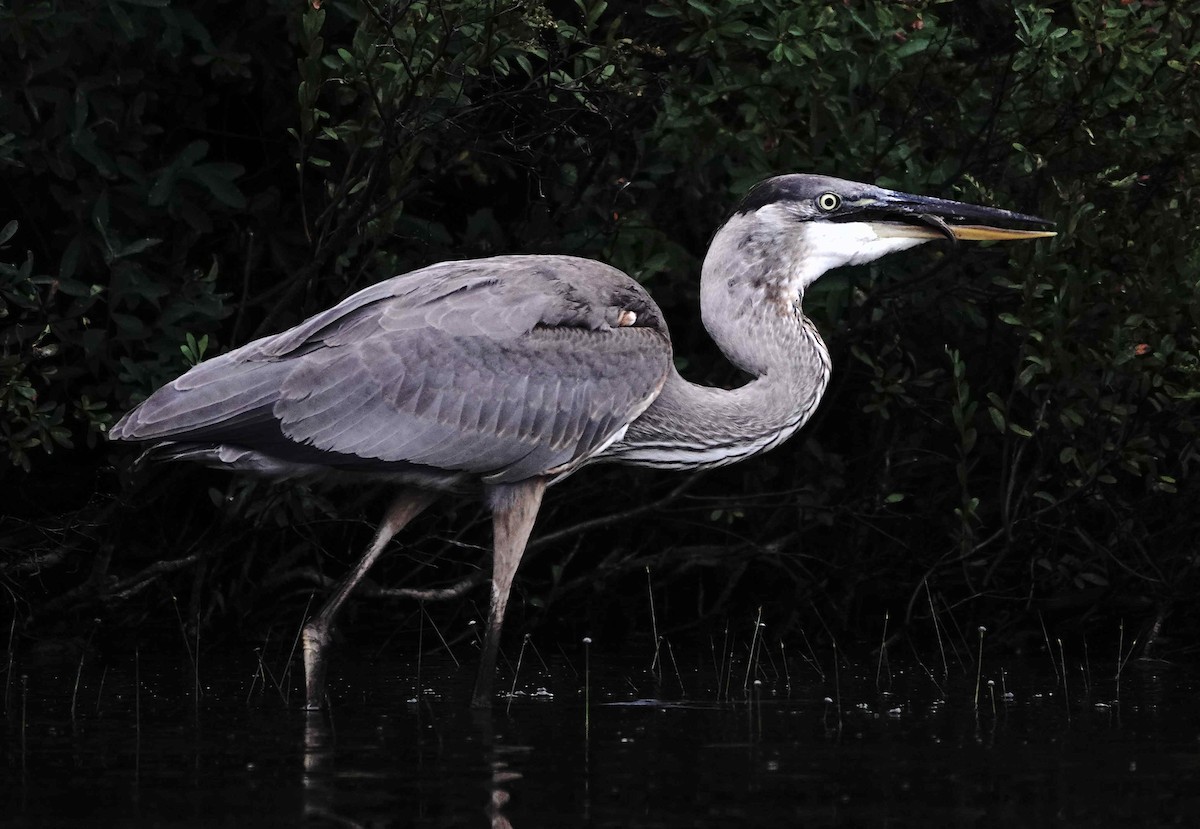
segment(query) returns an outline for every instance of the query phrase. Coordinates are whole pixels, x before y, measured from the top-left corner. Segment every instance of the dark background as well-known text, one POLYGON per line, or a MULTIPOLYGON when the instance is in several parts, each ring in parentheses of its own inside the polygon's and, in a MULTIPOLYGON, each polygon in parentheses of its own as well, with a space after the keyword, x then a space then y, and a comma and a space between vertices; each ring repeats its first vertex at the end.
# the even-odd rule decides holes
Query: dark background
MULTIPOLYGON (((929 246, 822 279, 805 299, 834 356, 835 378, 812 423, 783 447, 748 463, 695 476, 596 466, 550 492, 510 606, 508 634, 619 645, 650 633, 713 635, 751 627, 760 610, 772 639, 878 643, 881 633, 928 641, 938 626, 964 646, 978 624, 1017 651, 1059 638, 1123 639, 1168 657, 1192 652, 1198 624, 1198 379, 1200 14, 1175 2, 805 2, 722 0, 527 2, 201 2, 61 0, 0 6, 0 308, 0 601, 11 644, 184 630, 209 642, 285 640, 369 539, 384 493, 272 485, 187 466, 132 472, 132 452, 107 445, 102 434, 126 408, 197 361, 290 325, 375 280, 440 260, 511 252, 580 254, 613 263, 646 284, 666 312, 685 376, 717 386, 743 382, 708 340, 697 318, 699 264, 711 234, 751 183, 778 172, 813 171, 1038 214, 1058 222, 1059 237, 1034 244, 929 246)), ((448 499, 402 538, 342 624, 411 642, 423 623, 461 640, 487 600, 485 588, 443 605, 365 597, 385 587, 444 585, 487 567, 488 522, 480 505, 448 499)))

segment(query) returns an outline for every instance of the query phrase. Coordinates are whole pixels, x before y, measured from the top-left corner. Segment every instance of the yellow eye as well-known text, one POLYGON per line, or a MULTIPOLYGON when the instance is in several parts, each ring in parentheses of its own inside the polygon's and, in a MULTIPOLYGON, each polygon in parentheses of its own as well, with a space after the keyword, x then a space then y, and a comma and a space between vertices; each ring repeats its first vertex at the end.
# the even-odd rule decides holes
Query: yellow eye
POLYGON ((819 209, 824 212, 830 212, 837 209, 841 204, 841 199, 836 193, 828 192, 817 196, 816 203, 819 209))

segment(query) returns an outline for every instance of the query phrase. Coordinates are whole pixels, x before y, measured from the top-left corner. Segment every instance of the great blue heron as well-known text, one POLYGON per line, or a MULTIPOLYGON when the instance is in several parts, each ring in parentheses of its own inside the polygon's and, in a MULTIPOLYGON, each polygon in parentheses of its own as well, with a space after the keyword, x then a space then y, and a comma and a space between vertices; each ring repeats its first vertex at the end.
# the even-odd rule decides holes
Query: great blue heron
POLYGON ((129 412, 109 433, 117 440, 154 441, 152 457, 189 460, 272 476, 384 482, 398 488, 369 549, 303 631, 307 707, 322 707, 331 628, 338 609, 396 533, 443 492, 482 492, 493 510, 494 553, 490 613, 472 705, 489 705, 505 604, 545 489, 593 460, 674 469, 721 466, 771 449, 799 429, 816 409, 830 375, 829 351, 800 306, 806 287, 831 268, 862 263, 935 239, 996 240, 1053 236, 1047 220, 1012 212, 908 194, 824 176, 796 174, 770 178, 751 189, 713 239, 701 269, 702 322, 728 359, 757 379, 735 390, 704 387, 685 381, 674 368, 671 342, 661 312, 644 288, 625 274, 600 262, 558 255, 509 256, 440 263, 372 285, 285 332, 262 338, 194 367, 129 412))

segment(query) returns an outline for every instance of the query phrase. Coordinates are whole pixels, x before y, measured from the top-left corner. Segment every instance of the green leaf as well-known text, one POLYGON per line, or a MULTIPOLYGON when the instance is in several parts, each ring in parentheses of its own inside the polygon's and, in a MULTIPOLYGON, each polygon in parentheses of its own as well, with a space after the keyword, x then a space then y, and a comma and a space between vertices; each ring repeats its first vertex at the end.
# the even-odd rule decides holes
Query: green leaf
POLYGON ((322 28, 325 18, 325 11, 306 9, 302 18, 302 25, 306 41, 312 41, 314 37, 322 28))
POLYGON ((133 22, 128 13, 123 10, 118 3, 113 0, 109 0, 107 6, 112 19, 115 21, 121 30, 126 40, 133 40, 137 34, 137 30, 133 22))
POLYGON ((181 167, 192 166, 207 156, 209 149, 209 145, 207 141, 201 140, 196 140, 188 144, 173 163, 181 167))
POLYGON ((587 13, 587 23, 589 28, 595 26, 608 6, 607 0, 597 0, 587 13))
POLYGON ((246 199, 237 186, 233 183, 233 179, 241 175, 245 171, 240 165, 218 162, 213 162, 194 166, 189 172, 189 176, 201 184, 220 202, 232 208, 241 209, 246 206, 246 199))
POLYGON ((82 246, 80 237, 75 235, 65 247, 61 258, 58 273, 59 280, 67 280, 73 277, 77 269, 82 246))
POLYGON ((93 225, 107 244, 108 239, 109 219, 109 202, 107 190, 103 190, 93 205, 91 216, 93 225))
POLYGON ((991 419, 998 431, 1004 432, 1006 427, 1005 416, 1000 410, 993 406, 988 408, 988 412, 991 419))
POLYGON ((160 243, 163 240, 155 238, 145 238, 131 242, 124 246, 113 254, 115 259, 136 254, 148 249, 160 243))

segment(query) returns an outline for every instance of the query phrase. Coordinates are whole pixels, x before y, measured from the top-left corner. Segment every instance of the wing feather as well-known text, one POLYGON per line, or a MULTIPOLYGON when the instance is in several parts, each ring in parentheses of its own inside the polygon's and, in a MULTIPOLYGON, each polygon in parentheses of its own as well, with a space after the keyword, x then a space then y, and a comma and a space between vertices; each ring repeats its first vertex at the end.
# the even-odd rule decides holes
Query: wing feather
POLYGON ((471 473, 492 481, 510 481, 580 464, 638 415, 659 390, 672 361, 669 340, 658 309, 636 282, 606 265, 569 257, 501 257, 436 265, 376 284, 285 332, 262 339, 197 366, 147 399, 112 429, 114 439, 178 441, 177 457, 233 458, 256 452, 261 468, 279 471, 270 458, 294 458, 306 471, 315 464, 377 470, 414 466, 471 473), (637 327, 615 327, 626 309, 636 312, 637 327), (185 449, 189 444, 216 446, 220 451, 185 449))

